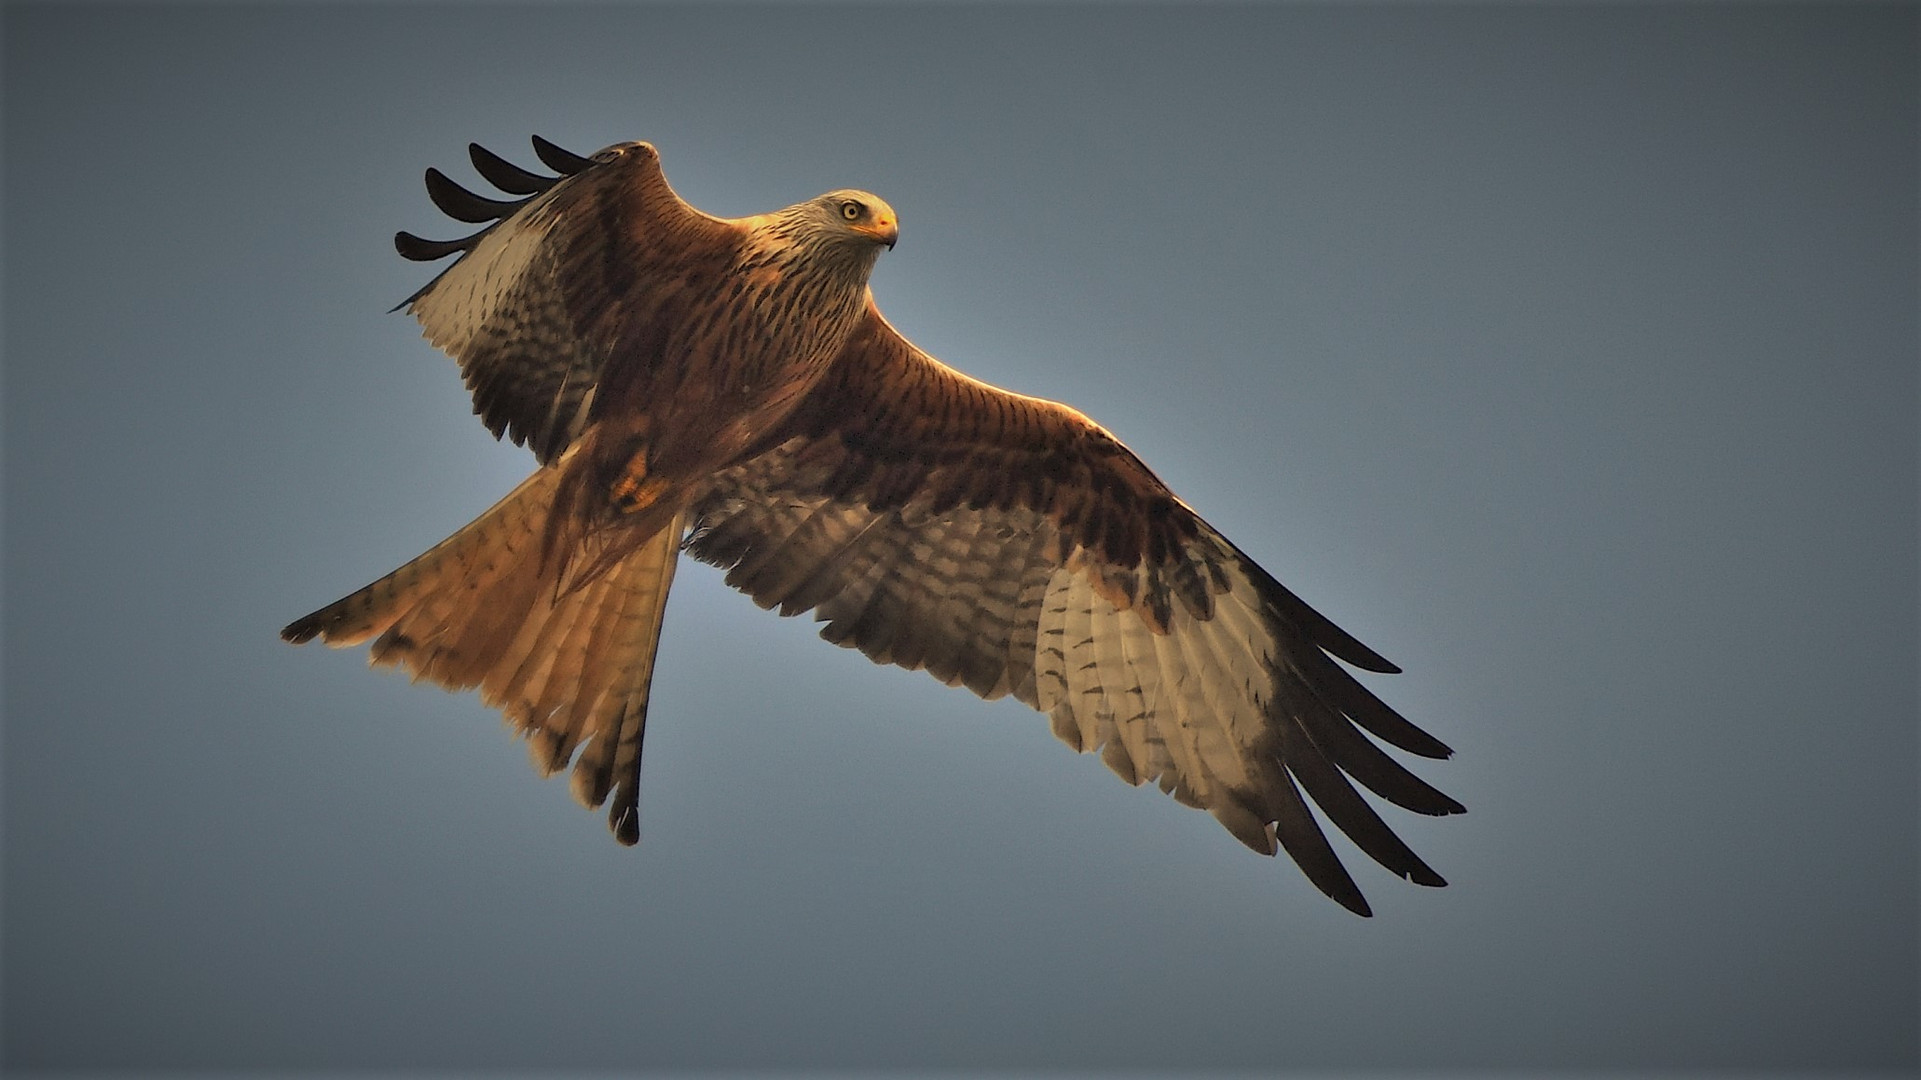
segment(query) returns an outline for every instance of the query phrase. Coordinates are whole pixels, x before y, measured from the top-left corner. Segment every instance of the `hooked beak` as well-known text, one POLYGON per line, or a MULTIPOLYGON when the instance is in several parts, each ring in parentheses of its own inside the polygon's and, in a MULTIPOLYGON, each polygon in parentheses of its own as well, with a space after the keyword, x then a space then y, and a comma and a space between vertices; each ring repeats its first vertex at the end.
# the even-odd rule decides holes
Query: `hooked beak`
POLYGON ((874 239, 891 250, 896 244, 899 232, 897 223, 892 215, 882 215, 869 225, 856 226, 855 230, 874 239))

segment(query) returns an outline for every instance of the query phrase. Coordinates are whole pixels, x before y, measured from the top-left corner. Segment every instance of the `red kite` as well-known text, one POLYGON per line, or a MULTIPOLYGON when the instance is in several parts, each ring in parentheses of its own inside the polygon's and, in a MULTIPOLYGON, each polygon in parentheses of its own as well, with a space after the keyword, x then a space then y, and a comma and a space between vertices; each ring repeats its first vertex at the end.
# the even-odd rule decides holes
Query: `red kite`
POLYGON ((625 142, 583 159, 536 137, 536 154, 560 176, 537 175, 472 145, 477 173, 515 199, 484 199, 429 168, 428 194, 451 218, 486 226, 465 239, 437 243, 399 232, 395 246, 409 260, 460 257, 402 305, 458 364, 489 430, 531 448, 542 467, 481 517, 396 572, 284 629, 288 642, 372 643, 370 659, 454 689, 474 688, 528 737, 536 766, 549 775, 572 763, 572 792, 589 807, 608 802, 614 835, 634 844, 642 736, 664 608, 680 550, 727 570, 726 582, 786 616, 813 610, 827 640, 995 699, 1008 694, 1049 715, 1055 735, 1137 785, 1150 780, 1185 805, 1208 809, 1240 842, 1265 855, 1283 847, 1323 892, 1362 916, 1370 910, 1315 821, 1308 800, 1378 863, 1420 885, 1446 884, 1389 829, 1350 781, 1405 809, 1436 816, 1464 809, 1399 764, 1369 736, 1420 757, 1445 758, 1451 751, 1377 699, 1335 661, 1386 674, 1399 670, 1309 607, 1200 518, 1115 437, 1074 409, 974 381, 914 347, 882 317, 866 284, 876 257, 898 237, 894 210, 870 193, 842 189, 769 214, 728 221, 697 211, 669 188, 652 145, 625 142))

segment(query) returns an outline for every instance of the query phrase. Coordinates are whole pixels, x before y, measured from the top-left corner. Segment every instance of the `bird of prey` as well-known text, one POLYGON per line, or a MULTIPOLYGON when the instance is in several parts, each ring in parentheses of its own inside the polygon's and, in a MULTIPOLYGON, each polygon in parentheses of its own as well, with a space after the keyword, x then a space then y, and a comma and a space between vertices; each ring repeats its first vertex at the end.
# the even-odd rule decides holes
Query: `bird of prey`
POLYGON ((485 226, 465 239, 432 242, 401 231, 395 245, 408 260, 458 259, 403 303, 432 343, 455 359, 486 427, 532 450, 541 467, 482 516, 392 574, 284 628, 288 642, 371 643, 371 660, 453 689, 473 688, 523 733, 543 775, 572 766, 572 793, 589 808, 607 804, 614 836, 635 843, 641 747, 664 608, 680 552, 725 569, 727 583, 786 616, 812 610, 826 640, 994 699, 1008 694, 1049 716, 1054 734, 1078 751, 1097 751, 1115 773, 1209 812, 1241 842, 1264 855, 1284 848, 1317 888, 1359 915, 1371 911, 1308 808, 1310 801, 1375 862, 1420 885, 1446 884, 1387 826, 1354 784, 1417 814, 1447 815, 1464 808, 1403 767, 1374 740, 1425 758, 1447 758, 1450 749, 1379 701, 1336 661, 1383 674, 1399 670, 1295 596, 1202 519, 1110 433, 1072 407, 1001 390, 957 372, 915 347, 883 318, 867 285, 872 266, 899 235, 893 208, 866 191, 840 190, 767 214, 727 220, 699 212, 670 189, 652 145, 629 141, 582 158, 535 137, 536 156, 558 176, 528 171, 473 144, 474 169, 511 199, 482 198, 429 168, 427 193, 450 218, 485 226))

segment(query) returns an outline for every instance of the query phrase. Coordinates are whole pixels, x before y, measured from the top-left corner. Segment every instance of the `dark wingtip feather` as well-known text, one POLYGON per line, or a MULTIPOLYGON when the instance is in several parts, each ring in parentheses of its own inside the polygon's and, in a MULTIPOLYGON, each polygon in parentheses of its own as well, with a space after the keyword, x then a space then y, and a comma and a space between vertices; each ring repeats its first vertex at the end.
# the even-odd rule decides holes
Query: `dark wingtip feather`
POLYGON ((1368 856, 1397 875, 1422 885, 1443 886, 1446 882, 1401 840, 1346 780, 1332 762, 1323 756, 1304 724, 1298 721, 1281 729, 1282 755, 1288 770, 1329 821, 1349 837, 1368 856))
POLYGON ((1315 887, 1353 913, 1362 917, 1372 917, 1371 908, 1316 823, 1293 779, 1283 770, 1279 776, 1280 784, 1273 790, 1274 804, 1268 808, 1278 842, 1315 887))
MULTIPOLYGON (((1310 880, 1327 896, 1355 915, 1364 918, 1373 918, 1373 913, 1370 905, 1363 895, 1350 879, 1343 881, 1331 879, 1325 880, 1317 879, 1310 875, 1310 880)), ((1346 878, 1344 870, 1340 877, 1346 878)))
POLYGON ((314 639, 320 632, 322 628, 320 613, 316 612, 289 624, 280 631, 280 637, 289 644, 299 645, 314 639))
POLYGON ((433 202, 447 215, 463 222, 481 224, 503 219, 515 212, 522 203, 489 199, 467 190, 447 177, 437 169, 430 167, 425 172, 425 185, 433 202))
POLYGON ((504 192, 520 195, 534 195, 544 192, 558 182, 558 178, 541 176, 513 164, 476 143, 469 143, 469 155, 476 171, 486 180, 504 192))
MULTIPOLYGON (((1390 708, 1374 699, 1370 707, 1351 697, 1349 702, 1357 706, 1346 708, 1347 715, 1362 728, 1391 745, 1408 752, 1432 760, 1445 760, 1452 757, 1453 751, 1448 745, 1407 720, 1390 708)), ((1367 692, 1355 683, 1355 689, 1362 694, 1367 692)))
POLYGON ((559 173, 570 176, 591 167, 592 161, 559 147, 535 134, 531 139, 536 154, 542 162, 559 173))
POLYGON ((1331 621, 1284 586, 1264 568, 1223 536, 1219 540, 1232 552, 1245 572, 1254 580, 1270 611, 1300 628, 1317 647, 1355 667, 1379 674, 1399 674, 1402 670, 1331 621))
POLYGON ((432 261, 467 250, 473 241, 473 237, 444 241, 430 241, 405 231, 397 231, 394 237, 394 246, 401 256, 411 261, 423 262, 432 261))

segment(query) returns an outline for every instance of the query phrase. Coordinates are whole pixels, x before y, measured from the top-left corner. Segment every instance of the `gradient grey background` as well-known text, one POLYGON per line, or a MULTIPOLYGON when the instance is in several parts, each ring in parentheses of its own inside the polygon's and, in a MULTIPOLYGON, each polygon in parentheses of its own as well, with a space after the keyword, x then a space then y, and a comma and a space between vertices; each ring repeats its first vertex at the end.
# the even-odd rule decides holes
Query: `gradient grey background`
POLYGON ((1174 1068, 1907 1068, 1917 1064, 1916 19, 1914 7, 635 8, 47 8, 9 4, 5 16, 5 1064, 7 1068, 1174 1068), (1042 719, 831 648, 688 565, 672 597, 647 748, 641 847, 621 850, 476 702, 365 669, 363 653, 282 646, 277 627, 407 560, 484 508, 531 467, 474 420, 454 369, 388 308, 431 273, 392 255, 392 230, 450 235, 419 185, 428 164, 465 179, 469 139, 526 162, 530 131, 582 152, 625 138, 654 140, 679 191, 713 213, 757 213, 845 184, 881 192, 904 222, 873 283, 887 314, 917 342, 983 379, 1075 403, 1127 439, 1188 500, 1293 588, 1408 671, 1368 683, 1459 752, 1418 770, 1469 805, 1465 818, 1391 820, 1454 884, 1423 891, 1352 858, 1379 917, 1360 921, 1319 896, 1291 866, 1250 856, 1213 822, 1060 747, 1042 719))

